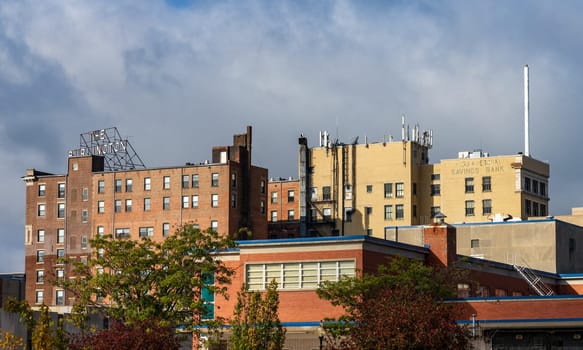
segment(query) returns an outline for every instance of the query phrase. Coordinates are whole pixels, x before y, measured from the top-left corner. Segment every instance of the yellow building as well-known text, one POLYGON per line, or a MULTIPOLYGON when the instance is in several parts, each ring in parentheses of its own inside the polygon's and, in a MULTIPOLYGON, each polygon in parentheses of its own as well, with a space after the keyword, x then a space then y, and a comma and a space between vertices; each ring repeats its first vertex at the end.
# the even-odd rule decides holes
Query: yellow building
POLYGON ((457 159, 442 160, 437 164, 429 164, 429 151, 432 145, 432 133, 428 131, 420 132, 417 125, 412 132, 406 132, 403 126, 402 140, 371 143, 350 143, 330 142, 326 132, 320 134, 320 146, 310 148, 305 137, 299 138, 300 234, 305 235, 333 235, 364 234, 385 237, 397 226, 420 225, 430 223, 434 215, 440 212, 445 213, 450 223, 499 221, 537 216, 546 216, 548 212, 548 189, 549 165, 522 154, 491 157, 485 152, 460 152, 457 159))

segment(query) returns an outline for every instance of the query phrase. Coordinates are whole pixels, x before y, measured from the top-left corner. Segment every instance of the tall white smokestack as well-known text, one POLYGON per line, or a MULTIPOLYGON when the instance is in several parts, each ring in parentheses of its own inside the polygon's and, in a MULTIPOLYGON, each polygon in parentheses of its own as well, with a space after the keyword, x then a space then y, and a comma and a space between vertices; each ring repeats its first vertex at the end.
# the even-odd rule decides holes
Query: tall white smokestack
POLYGON ((530 156, 529 145, 529 68, 527 64, 524 67, 524 138, 525 146, 524 153, 526 156, 530 156))

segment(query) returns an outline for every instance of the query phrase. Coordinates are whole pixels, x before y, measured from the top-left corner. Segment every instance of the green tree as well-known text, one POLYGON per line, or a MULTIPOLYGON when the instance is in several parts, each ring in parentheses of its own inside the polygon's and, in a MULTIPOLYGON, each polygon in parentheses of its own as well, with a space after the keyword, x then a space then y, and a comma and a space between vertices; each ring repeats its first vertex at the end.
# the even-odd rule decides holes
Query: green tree
POLYGON ((261 293, 257 291, 249 291, 247 286, 243 285, 241 290, 237 295, 237 302, 234 312, 234 317, 231 323, 232 330, 232 334, 229 340, 230 349, 235 350, 250 350, 254 349, 277 350, 283 349, 286 331, 281 324, 278 314, 279 302, 279 295, 277 291, 277 282, 273 279, 267 289, 263 298, 261 293))
POLYGON ((210 229, 202 231, 191 225, 185 225, 161 242, 155 242, 148 238, 143 238, 138 241, 106 235, 98 237, 91 241, 94 254, 86 263, 71 259, 62 261, 72 266, 72 274, 78 278, 54 281, 76 297, 75 311, 81 315, 81 321, 87 315, 89 310, 99 310, 105 315, 128 325, 148 323, 154 325, 174 327, 181 326, 193 330, 202 323, 202 316, 208 311, 200 292, 206 288, 209 292, 226 296, 226 286, 229 282, 233 271, 223 263, 217 253, 236 246, 232 239, 222 236, 210 229), (214 276, 214 284, 206 286, 205 281, 207 275, 214 276))
POLYGON ((17 350, 24 349, 24 340, 16 335, 9 331, 4 331, 0 329, 0 349, 5 350, 17 350))
POLYGON ((329 301, 334 305, 343 307, 346 313, 339 320, 327 320, 323 325, 327 338, 327 348, 334 349, 468 349, 469 335, 466 329, 455 324, 457 311, 454 304, 444 302, 445 298, 455 296, 457 282, 461 275, 457 269, 435 269, 419 261, 400 257, 396 257, 387 265, 380 266, 376 274, 364 274, 358 277, 344 278, 337 282, 324 282, 317 291, 320 297, 329 301))

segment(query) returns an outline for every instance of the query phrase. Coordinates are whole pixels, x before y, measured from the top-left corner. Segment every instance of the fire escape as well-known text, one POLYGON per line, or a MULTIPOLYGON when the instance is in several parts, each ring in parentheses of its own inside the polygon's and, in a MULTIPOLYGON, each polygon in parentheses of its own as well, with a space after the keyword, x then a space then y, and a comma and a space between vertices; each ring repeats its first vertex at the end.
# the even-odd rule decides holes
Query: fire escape
POLYGON ((543 282, 540 276, 539 276, 528 266, 524 260, 522 260, 522 265, 518 265, 515 263, 512 264, 514 268, 528 283, 536 292, 539 296, 546 296, 555 295, 554 291, 543 282))

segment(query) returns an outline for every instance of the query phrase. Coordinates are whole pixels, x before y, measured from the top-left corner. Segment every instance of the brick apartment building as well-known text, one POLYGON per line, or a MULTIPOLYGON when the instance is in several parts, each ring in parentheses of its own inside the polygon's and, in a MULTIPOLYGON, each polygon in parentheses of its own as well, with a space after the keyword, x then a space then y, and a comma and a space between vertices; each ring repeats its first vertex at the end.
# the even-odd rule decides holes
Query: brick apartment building
POLYGON ((248 126, 246 133, 234 136, 233 145, 212 147, 212 161, 173 167, 147 168, 138 162, 132 162, 130 158, 139 158, 125 140, 114 139, 118 130, 100 130, 81 135, 81 140, 91 140, 87 143, 81 142, 81 149, 69 152, 67 174, 51 174, 30 168, 23 179, 26 184, 26 207, 25 240, 26 300, 32 305, 44 304, 66 311, 72 306, 64 290, 53 287, 49 279, 66 277, 67 272, 56 262, 59 257, 85 259, 92 253, 88 241, 96 235, 107 234, 134 239, 145 237, 161 240, 182 224, 194 224, 203 229, 210 227, 223 234, 236 234, 239 228, 246 227, 252 232, 252 237, 237 237, 241 239, 267 238, 266 197, 268 173, 267 169, 253 165, 251 154, 252 129, 248 126), (119 152, 109 159, 117 146, 119 152))

